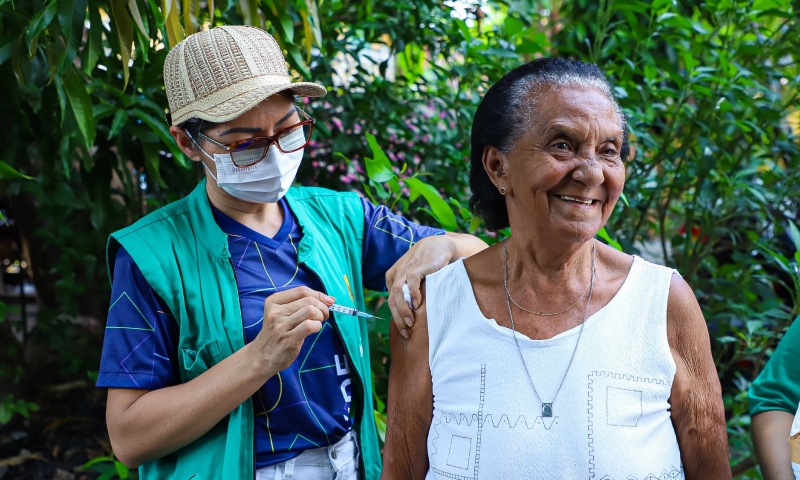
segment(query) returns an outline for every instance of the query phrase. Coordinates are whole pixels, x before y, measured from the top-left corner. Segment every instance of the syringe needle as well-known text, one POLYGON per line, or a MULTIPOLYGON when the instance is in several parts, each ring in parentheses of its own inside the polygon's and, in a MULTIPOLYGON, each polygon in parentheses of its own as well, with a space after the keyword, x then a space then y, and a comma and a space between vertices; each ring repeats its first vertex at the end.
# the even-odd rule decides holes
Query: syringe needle
POLYGON ((335 304, 329 307, 329 310, 347 315, 365 318, 373 318, 382 320, 386 320, 385 319, 363 312, 351 307, 347 307, 335 304))

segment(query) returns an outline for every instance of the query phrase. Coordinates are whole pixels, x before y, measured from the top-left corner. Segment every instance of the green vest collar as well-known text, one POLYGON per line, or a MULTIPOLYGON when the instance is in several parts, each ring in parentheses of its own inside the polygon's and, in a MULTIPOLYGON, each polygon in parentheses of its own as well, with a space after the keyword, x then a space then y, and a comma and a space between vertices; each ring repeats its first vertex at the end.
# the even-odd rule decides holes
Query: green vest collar
MULTIPOLYGON (((189 205, 188 211, 193 225, 197 233, 196 238, 213 256, 226 259, 230 256, 227 245, 227 237, 217 224, 214 218, 207 192, 207 179, 203 179, 187 197, 189 205)), ((297 202, 308 199, 308 195, 300 188, 291 187, 287 192, 286 199, 301 228, 314 221, 302 207, 298 208, 297 202)), ((305 264, 314 250, 315 242, 313 235, 303 235, 298 247, 298 261, 305 264)))
POLYGON ((297 204, 301 201, 307 198, 306 192, 302 189, 291 187, 286 194, 286 199, 292 212, 297 218, 299 224, 304 233, 298 245, 298 262, 307 264, 315 248, 315 235, 305 235, 305 225, 313 225, 313 220, 309 215, 308 210, 297 204))
POLYGON ((203 179, 187 197, 189 205, 188 211, 192 225, 196 230, 195 239, 214 256, 220 258, 230 258, 227 243, 227 236, 219 227, 214 218, 207 192, 207 180, 203 179))

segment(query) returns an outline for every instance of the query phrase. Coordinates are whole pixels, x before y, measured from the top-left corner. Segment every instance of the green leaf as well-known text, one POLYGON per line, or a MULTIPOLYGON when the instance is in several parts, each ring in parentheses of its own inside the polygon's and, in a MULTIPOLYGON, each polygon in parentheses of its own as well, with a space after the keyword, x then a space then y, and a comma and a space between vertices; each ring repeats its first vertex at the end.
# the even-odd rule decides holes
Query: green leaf
POLYGON ((369 179, 375 182, 382 183, 388 181, 396 176, 392 170, 390 161, 379 145, 374 135, 366 132, 366 136, 370 149, 372 150, 373 158, 365 158, 366 164, 367 175, 369 179))
POLYGON ((380 413, 378 411, 374 411, 374 416, 376 425, 381 441, 385 442, 385 438, 387 425, 387 419, 386 414, 380 413))
POLYGON ((109 468, 109 469, 100 475, 97 479, 98 480, 111 480, 116 473, 116 469, 109 468))
POLYGON ((123 84, 122 91, 126 89, 130 76, 129 67, 129 63, 131 56, 131 50, 133 45, 134 33, 132 22, 126 6, 126 0, 110 0, 113 20, 114 20, 114 29, 118 37, 123 74, 123 84))
POLYGON ((0 179, 28 179, 29 181, 32 177, 23 174, 19 172, 15 169, 0 159, 0 179))
POLYGON ((790 235, 795 247, 796 252, 800 252, 800 231, 793 221, 789 220, 789 231, 790 235))
POLYGON ((434 217, 444 229, 451 231, 455 230, 457 226, 456 218, 453 211, 446 201, 442 198, 437 190, 432 186, 415 177, 411 177, 403 180, 412 192, 417 192, 424 197, 430 206, 434 217))
POLYGON ((306 51, 306 63, 310 63, 313 44, 321 48, 323 46, 318 12, 316 0, 300 0, 297 5, 301 15, 304 31, 304 44, 306 51))
POLYGON ((623 251, 621 244, 610 237, 605 227, 600 229, 597 235, 602 239, 606 241, 609 245, 618 250, 623 251))
POLYGON ((789 3, 788 1, 772 0, 755 0, 752 5, 753 10, 761 10, 780 9, 784 9, 788 7, 789 3))
POLYGON ((147 0, 150 7, 150 12, 152 13, 155 20, 156 24, 159 28, 165 27, 166 21, 163 14, 161 10, 158 6, 155 0, 147 0))
POLYGON ((199 9, 199 0, 183 0, 183 15, 185 32, 187 36, 196 32, 197 17, 197 13, 199 9))
POLYGON ((83 36, 88 0, 62 0, 59 9, 58 16, 62 31, 65 36, 65 49, 62 54, 59 63, 62 69, 66 65, 72 62, 76 55, 83 36))
POLYGON ((259 2, 255 1, 247 0, 239 0, 238 4, 239 10, 243 18, 246 25, 260 26, 259 24, 260 20, 259 15, 259 2))
POLYGON ((460 19, 456 19, 455 21, 464 38, 467 42, 469 44, 472 40, 472 36, 468 26, 467 25, 464 21, 460 19))
POLYGON ((746 322, 746 327, 749 334, 751 335, 763 326, 763 322, 759 320, 750 320, 746 322))
POLYGON ((115 459, 114 464, 117 474, 121 480, 125 480, 128 478, 129 474, 129 469, 126 465, 116 460, 115 459))
POLYGON ((624 204, 628 207, 630 207, 630 204, 624 192, 621 192, 620 194, 620 198, 623 200, 624 204))
POLYGON ((516 18, 508 16, 503 23, 504 28, 507 33, 512 37, 518 34, 524 27, 523 22, 516 18))
POLYGON ((144 155, 147 171, 161 188, 167 189, 167 185, 160 173, 160 146, 154 143, 144 143, 143 141, 142 147, 144 155))
POLYGON ((110 140, 119 133, 124 126, 127 118, 127 111, 123 109, 119 109, 115 114, 113 119, 111 128, 108 135, 108 140, 110 140))
POLYGON ((0 424, 6 424, 11 420, 12 414, 11 408, 4 404, 0 404, 0 424))
POLYGON ((98 464, 108 462, 113 462, 114 458, 110 456, 99 456, 101 457, 96 457, 92 459, 85 463, 81 468, 86 469, 98 464))
POLYGON ((9 38, 11 37, 0 40, 0 57, 0 66, 6 61, 11 58, 14 48, 14 44, 13 39, 14 38, 9 38))
POLYGON ((470 233, 474 233, 480 226, 482 222, 481 218, 476 215, 473 215, 470 220, 469 231, 470 233))
POLYGON ((167 33, 168 45, 171 48, 176 45, 185 38, 185 33, 180 22, 180 14, 177 2, 177 0, 162 0, 164 15, 164 20, 167 33))
POLYGON ((128 7, 130 11, 133 20, 143 37, 148 38, 150 37, 147 26, 145 25, 146 17, 143 18, 140 12, 138 5, 137 0, 128 0, 128 7))
POLYGON ((63 88, 70 107, 85 143, 86 148, 89 150, 94 143, 96 133, 95 120, 93 115, 92 102, 86 89, 87 85, 76 68, 71 66, 66 69, 63 78, 63 88))
POLYGON ((794 275, 796 273, 790 264, 790 260, 783 255, 773 250, 764 244, 760 242, 756 241, 755 244, 768 254, 768 257, 772 259, 783 270, 790 275, 794 275))
POLYGON ((169 128, 163 120, 158 120, 149 114, 135 107, 131 112, 135 117, 140 119, 144 123, 159 137, 167 148, 168 148, 179 165, 186 168, 188 166, 182 152, 175 142, 169 131, 169 128))
POLYGON ((294 62, 293 66, 300 72, 301 76, 306 77, 310 77, 310 72, 308 68, 304 62, 301 50, 299 46, 293 44, 287 45, 287 51, 291 60, 294 62))
POLYGON ((28 46, 30 56, 33 56, 37 46, 38 37, 41 32, 49 26, 58 11, 58 5, 57 0, 50 0, 46 5, 44 9, 38 11, 31 19, 26 29, 26 42, 28 46))
POLYGON ((103 27, 99 9, 95 6, 90 6, 89 11, 89 17, 90 27, 88 30, 88 38, 83 48, 82 67, 84 73, 90 76, 97 63, 103 49, 102 40, 102 35, 103 27))

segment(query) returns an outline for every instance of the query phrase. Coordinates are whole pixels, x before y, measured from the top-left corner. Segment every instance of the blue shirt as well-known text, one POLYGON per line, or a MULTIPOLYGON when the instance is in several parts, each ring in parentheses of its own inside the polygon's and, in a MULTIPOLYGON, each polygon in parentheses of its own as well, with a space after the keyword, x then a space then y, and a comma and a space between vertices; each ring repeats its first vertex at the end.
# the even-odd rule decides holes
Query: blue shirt
MULTIPOLYGON (((342 341, 329 322, 324 322, 321 331, 307 337, 297 359, 290 367, 269 379, 254 395, 256 467, 261 468, 288 460, 308 449, 335 444, 353 427, 350 415, 351 391, 350 368, 342 341)), ((163 302, 150 287, 128 252, 120 248, 115 264, 111 306, 109 312, 97 386, 103 388, 129 388, 156 389, 179 383, 177 355, 178 326, 163 302)), ((323 292, 323 287, 316 275, 297 262, 297 247, 302 237, 302 231, 285 200, 281 200, 285 220, 276 236, 269 238, 239 223, 212 207, 214 217, 221 230, 228 235, 228 245, 237 281, 246 342, 252 341, 262 329, 264 300, 272 293, 304 285, 323 292)), ((365 220, 362 260, 362 277, 365 288, 385 291, 385 273, 416 241, 427 236, 441 234, 442 230, 417 225, 383 208, 363 200, 365 220)))

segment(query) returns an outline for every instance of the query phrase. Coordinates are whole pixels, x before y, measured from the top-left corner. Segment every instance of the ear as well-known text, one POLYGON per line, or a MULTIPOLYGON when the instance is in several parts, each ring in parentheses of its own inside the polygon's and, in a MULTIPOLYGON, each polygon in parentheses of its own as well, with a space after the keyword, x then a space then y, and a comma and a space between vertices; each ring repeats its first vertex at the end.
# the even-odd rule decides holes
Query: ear
POLYGON ((169 128, 170 133, 183 153, 191 160, 197 162, 202 161, 201 156, 202 155, 197 146, 188 135, 185 130, 174 125, 169 128))
POLYGON ((499 149, 493 146, 488 146, 484 148, 482 159, 484 168, 495 187, 499 189, 504 186, 507 196, 511 191, 511 183, 508 178, 508 164, 506 155, 502 153, 499 149))

